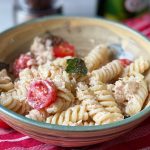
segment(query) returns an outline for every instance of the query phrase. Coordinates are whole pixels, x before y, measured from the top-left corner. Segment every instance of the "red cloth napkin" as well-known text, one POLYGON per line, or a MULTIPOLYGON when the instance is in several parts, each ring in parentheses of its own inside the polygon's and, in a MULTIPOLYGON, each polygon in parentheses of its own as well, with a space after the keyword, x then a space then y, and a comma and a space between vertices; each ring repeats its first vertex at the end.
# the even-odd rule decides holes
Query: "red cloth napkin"
MULTIPOLYGON (((150 117, 146 120, 139 126, 137 128, 122 136, 113 140, 99 144, 81 148, 79 149, 88 150, 126 150, 130 149, 134 150, 138 149, 143 150, 150 150, 150 117)), ((31 138, 16 131, 12 129, 8 130, 2 129, 0 129, 0 150, 71 150, 71 148, 64 148, 47 144, 42 143, 31 138)), ((139 31, 150 38, 150 14, 147 14, 139 18, 133 19, 132 19, 125 21, 125 24, 132 28, 137 30, 139 31)))
POLYGON ((124 23, 128 26, 140 32, 144 35, 148 37, 149 39, 150 37, 150 13, 146 14, 145 15, 138 18, 126 20, 124 23))
MULTIPOLYGON (((84 147, 79 149, 88 150, 130 150, 128 149, 134 150, 138 149, 143 150, 149 150, 150 148, 150 118, 149 118, 146 120, 139 126, 135 129, 124 135, 113 140, 95 145, 84 147)), ((66 148, 55 146, 49 144, 45 144, 35 140, 16 131, 12 129, 8 130, 0 129, 0 150, 71 150, 71 148, 66 148)))

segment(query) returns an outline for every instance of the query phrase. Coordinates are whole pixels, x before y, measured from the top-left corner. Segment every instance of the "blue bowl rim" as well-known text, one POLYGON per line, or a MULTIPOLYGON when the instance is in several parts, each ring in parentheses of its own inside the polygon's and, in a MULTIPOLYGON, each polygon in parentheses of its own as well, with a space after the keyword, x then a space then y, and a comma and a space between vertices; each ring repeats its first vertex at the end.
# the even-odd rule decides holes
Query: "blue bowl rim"
MULTIPOLYGON (((42 122, 35 121, 27 118, 12 111, 0 105, 0 112, 1 112, 8 115, 8 116, 13 118, 24 123, 39 127, 45 128, 51 130, 65 131, 72 132, 90 132, 97 131, 106 130, 119 127, 133 122, 139 119, 144 116, 149 114, 150 116, 150 107, 144 109, 135 115, 132 116, 121 121, 116 122, 100 126, 69 126, 55 125, 42 122)), ((46 17, 45 17, 37 19, 33 19, 24 23, 17 25, 1 33, 0 32, 0 36, 4 35, 7 33, 8 33, 13 30, 16 30, 17 27, 21 27, 26 25, 38 22, 43 22, 48 20, 67 19, 77 19, 94 20, 99 20, 107 23, 108 24, 118 26, 118 27, 131 32, 135 35, 142 38, 145 42, 149 42, 149 38, 148 40, 146 37, 135 30, 132 29, 120 23, 104 19, 105 18, 99 18, 81 17, 73 17, 55 16, 48 16, 46 17)))

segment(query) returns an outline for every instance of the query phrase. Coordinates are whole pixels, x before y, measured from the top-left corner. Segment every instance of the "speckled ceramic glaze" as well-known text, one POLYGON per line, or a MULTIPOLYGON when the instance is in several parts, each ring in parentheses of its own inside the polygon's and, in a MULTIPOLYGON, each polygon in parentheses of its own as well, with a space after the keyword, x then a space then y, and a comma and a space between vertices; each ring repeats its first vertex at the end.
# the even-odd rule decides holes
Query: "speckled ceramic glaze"
MULTIPOLYGON (((83 56, 93 48, 97 44, 101 43, 112 44, 121 44, 124 49, 129 52, 135 57, 142 55, 150 59, 150 42, 144 37, 132 30, 122 25, 101 19, 82 18, 64 17, 48 17, 42 19, 34 20, 11 29, 4 32, 0 35, 0 61, 10 62, 21 53, 27 51, 34 37, 41 34, 46 30, 49 30, 56 35, 60 35, 70 42, 76 46, 78 53, 83 56)), ((22 133, 30 136, 38 140, 43 142, 62 146, 73 147, 84 146, 103 142, 112 139, 132 130, 136 126, 150 115, 150 107, 133 116, 122 121, 106 125, 101 126, 73 127, 54 125, 47 124, 34 121, 24 117, 11 111, 7 109, 0 105, 0 117, 12 127, 22 133)))

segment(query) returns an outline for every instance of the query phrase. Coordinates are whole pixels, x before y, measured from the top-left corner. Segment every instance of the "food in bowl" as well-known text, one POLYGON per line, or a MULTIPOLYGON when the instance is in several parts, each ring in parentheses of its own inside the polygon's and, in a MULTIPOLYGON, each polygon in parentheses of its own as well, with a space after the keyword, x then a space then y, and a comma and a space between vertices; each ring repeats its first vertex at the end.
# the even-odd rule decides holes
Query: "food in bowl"
POLYGON ((145 102, 148 106, 149 94, 148 83, 144 78, 145 72, 149 70, 150 64, 148 60, 143 57, 140 57, 132 61, 128 59, 119 59, 111 60, 111 50, 106 44, 98 44, 86 57, 82 58, 77 54, 73 45, 62 38, 51 34, 52 33, 48 32, 40 37, 35 37, 29 52, 20 55, 11 66, 9 71, 4 68, 8 65, 2 65, 0 73, 0 104, 15 112, 25 116, 26 117, 34 120, 51 124, 55 124, 69 126, 80 126, 103 125, 122 120, 128 117, 132 116, 141 111, 144 108, 145 102))

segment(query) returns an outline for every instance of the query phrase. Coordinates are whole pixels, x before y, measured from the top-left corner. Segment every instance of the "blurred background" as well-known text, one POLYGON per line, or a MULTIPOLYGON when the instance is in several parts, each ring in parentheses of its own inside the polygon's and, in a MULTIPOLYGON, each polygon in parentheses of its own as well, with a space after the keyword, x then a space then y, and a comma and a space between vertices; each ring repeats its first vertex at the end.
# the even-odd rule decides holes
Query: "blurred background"
POLYGON ((17 24, 24 22, 33 18, 44 17, 42 16, 52 15, 73 16, 99 17, 103 17, 109 19, 117 21, 122 22, 133 28, 142 32, 146 35, 150 36, 150 0, 5 0, 1 0, 0 3, 0 32, 1 32, 17 24))

